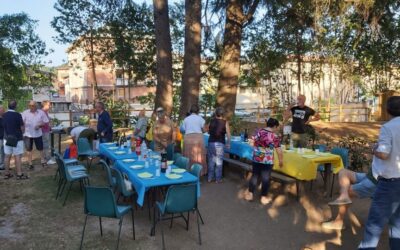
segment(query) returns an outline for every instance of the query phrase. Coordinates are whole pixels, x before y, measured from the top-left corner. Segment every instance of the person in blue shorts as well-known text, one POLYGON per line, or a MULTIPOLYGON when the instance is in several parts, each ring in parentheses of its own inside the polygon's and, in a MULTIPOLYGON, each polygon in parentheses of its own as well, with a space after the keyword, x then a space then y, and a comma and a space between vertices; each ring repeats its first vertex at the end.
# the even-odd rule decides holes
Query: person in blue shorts
POLYGON ((339 174, 339 178, 340 194, 338 198, 328 204, 332 206, 338 206, 338 213, 335 219, 327 222, 322 223, 322 227, 326 229, 340 230, 345 229, 344 221, 344 217, 346 214, 349 207, 352 202, 351 197, 364 198, 371 198, 373 195, 376 189, 377 180, 373 177, 372 173, 372 169, 371 167, 367 173, 359 173, 346 169, 340 170, 339 174))

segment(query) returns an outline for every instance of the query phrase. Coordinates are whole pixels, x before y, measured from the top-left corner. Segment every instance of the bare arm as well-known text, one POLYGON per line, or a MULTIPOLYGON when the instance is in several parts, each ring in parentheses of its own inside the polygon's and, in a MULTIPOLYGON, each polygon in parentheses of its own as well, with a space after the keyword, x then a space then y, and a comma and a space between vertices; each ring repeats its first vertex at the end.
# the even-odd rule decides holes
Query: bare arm
POLYGON ((277 153, 279 162, 279 167, 282 168, 283 166, 283 155, 281 147, 277 148, 276 149, 277 153))
POLYGON ((229 123, 230 122, 226 121, 226 129, 227 141, 226 143, 227 147, 230 147, 231 137, 231 135, 229 123))

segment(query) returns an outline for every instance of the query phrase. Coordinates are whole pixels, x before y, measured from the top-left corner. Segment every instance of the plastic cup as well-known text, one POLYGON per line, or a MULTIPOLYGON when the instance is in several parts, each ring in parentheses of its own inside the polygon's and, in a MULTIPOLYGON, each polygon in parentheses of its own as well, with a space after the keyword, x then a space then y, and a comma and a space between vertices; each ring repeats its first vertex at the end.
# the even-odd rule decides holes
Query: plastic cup
POLYGON ((145 163, 145 168, 149 168, 149 161, 146 160, 145 163))
POLYGON ((318 155, 320 153, 319 149, 315 149, 315 153, 318 155))
POLYGON ((158 178, 160 175, 160 171, 161 173, 160 168, 157 168, 156 170, 156 174, 155 174, 158 178))

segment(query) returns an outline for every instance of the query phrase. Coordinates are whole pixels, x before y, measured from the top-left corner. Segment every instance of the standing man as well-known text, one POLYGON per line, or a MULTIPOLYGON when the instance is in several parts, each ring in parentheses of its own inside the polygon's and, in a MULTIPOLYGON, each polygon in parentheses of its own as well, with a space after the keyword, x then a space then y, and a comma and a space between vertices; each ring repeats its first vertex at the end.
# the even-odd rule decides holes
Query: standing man
POLYGON ((13 175, 10 171, 10 160, 12 155, 14 155, 17 175, 17 180, 24 180, 30 178, 22 172, 21 163, 21 159, 24 152, 23 137, 24 125, 23 120, 21 114, 17 113, 15 110, 17 106, 17 101, 10 101, 8 106, 9 110, 3 115, 4 134, 4 141, 5 163, 5 167, 6 173, 4 179, 9 179, 13 177, 13 175))
POLYGON ((45 123, 44 124, 42 128, 43 147, 44 157, 46 162, 47 160, 47 164, 51 165, 57 163, 52 159, 51 155, 50 144, 50 136, 51 128, 50 124, 50 118, 48 114, 49 110, 51 109, 51 105, 50 101, 46 100, 42 102, 42 109, 41 109, 44 113, 49 121, 49 122, 45 123))
POLYGON ((4 134, 3 119, 2 117, 4 113, 4 109, 3 106, 0 105, 0 170, 4 170, 4 156, 5 158, 4 152, 4 148, 3 144, 4 134))
POLYGON ((359 249, 376 249, 381 234, 387 223, 389 226, 389 241, 390 249, 395 250, 400 249, 400 96, 391 96, 387 102, 387 111, 392 119, 384 124, 380 131, 379 139, 373 150, 373 156, 372 171, 374 176, 378 181, 377 186, 370 209, 366 225, 363 239, 359 245, 359 249))
POLYGON ((318 112, 315 111, 311 108, 305 105, 306 97, 303 95, 299 95, 297 98, 297 104, 292 105, 288 107, 289 108, 285 111, 284 120, 285 123, 292 116, 292 129, 291 138, 294 144, 294 147, 306 147, 307 143, 306 126, 311 122, 320 120, 320 116, 318 112))
POLYGON ((25 145, 27 152, 29 168, 31 170, 35 169, 32 162, 32 156, 33 144, 35 144, 36 149, 40 152, 41 158, 41 163, 43 167, 47 165, 46 164, 43 148, 42 128, 45 124, 49 122, 49 120, 46 115, 43 111, 37 109, 37 103, 33 100, 29 102, 29 109, 25 110, 22 114, 23 122, 24 120, 25 130, 24 137, 25 145))
POLYGON ((144 138, 145 140, 147 128, 147 123, 148 121, 146 116, 145 115, 145 110, 141 110, 139 113, 138 118, 138 120, 136 124, 134 134, 135 136, 140 138, 143 142, 144 138))
POLYGON ((157 120, 154 125, 153 132, 154 150, 158 152, 166 152, 167 146, 172 143, 175 142, 175 137, 176 137, 175 133, 174 124, 166 115, 163 108, 159 107, 156 111, 157 115, 157 120))
POLYGON ((103 102, 97 102, 95 106, 98 116, 97 131, 99 135, 100 139, 100 143, 109 142, 113 141, 112 140, 113 134, 113 124, 111 118, 109 114, 105 109, 105 106, 103 102))

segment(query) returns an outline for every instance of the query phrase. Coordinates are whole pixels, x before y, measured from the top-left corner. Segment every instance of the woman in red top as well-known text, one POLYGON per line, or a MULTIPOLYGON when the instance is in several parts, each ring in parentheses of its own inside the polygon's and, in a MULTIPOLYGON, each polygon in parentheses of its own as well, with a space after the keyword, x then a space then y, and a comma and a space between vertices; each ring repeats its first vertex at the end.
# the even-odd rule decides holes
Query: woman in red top
POLYGON ((261 177, 262 184, 261 199, 261 204, 265 205, 271 202, 271 198, 267 197, 268 192, 270 184, 270 177, 272 170, 274 162, 274 149, 277 150, 279 162, 279 166, 282 167, 283 165, 283 158, 282 151, 280 147, 280 141, 279 137, 275 134, 278 130, 279 126, 279 121, 273 118, 269 118, 267 121, 267 128, 260 129, 253 138, 254 142, 253 153, 253 165, 252 176, 249 182, 249 189, 245 197, 249 201, 253 200, 254 192, 256 188, 259 177, 261 177))

